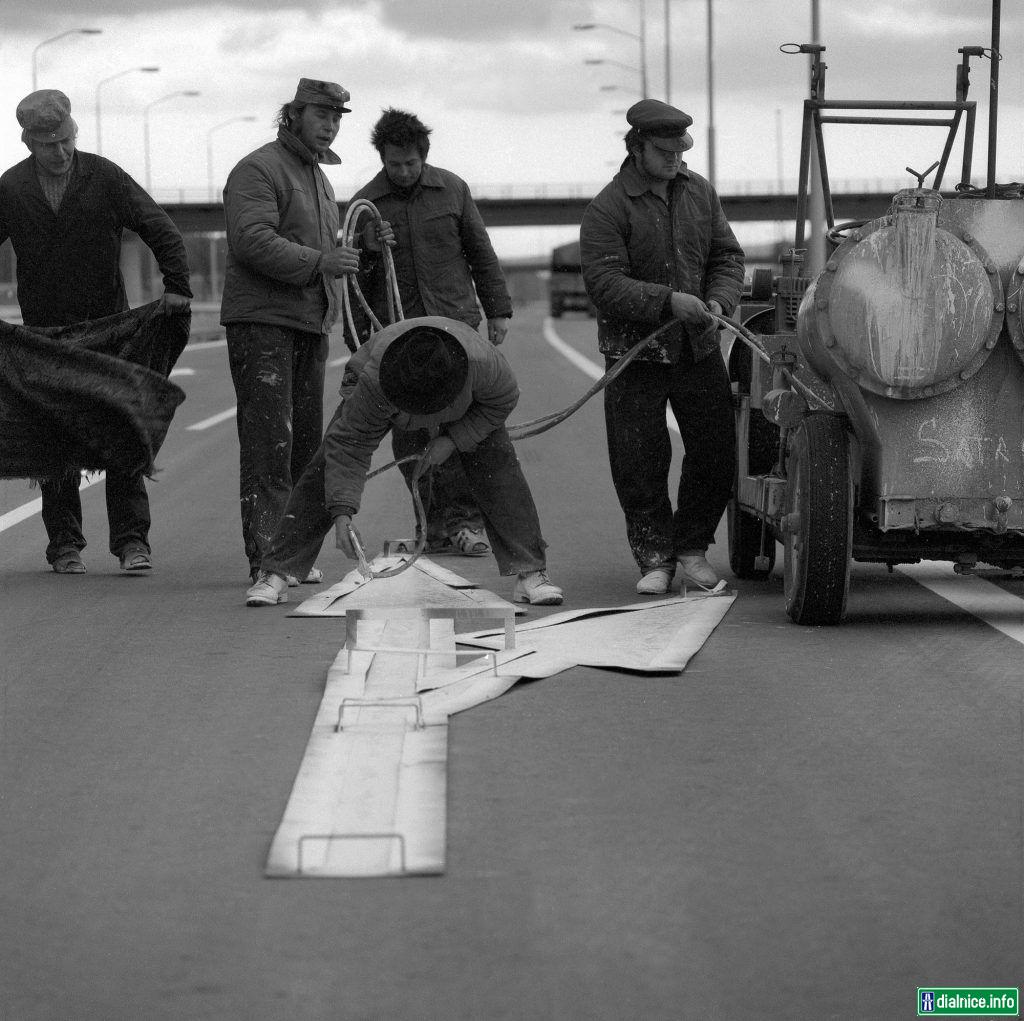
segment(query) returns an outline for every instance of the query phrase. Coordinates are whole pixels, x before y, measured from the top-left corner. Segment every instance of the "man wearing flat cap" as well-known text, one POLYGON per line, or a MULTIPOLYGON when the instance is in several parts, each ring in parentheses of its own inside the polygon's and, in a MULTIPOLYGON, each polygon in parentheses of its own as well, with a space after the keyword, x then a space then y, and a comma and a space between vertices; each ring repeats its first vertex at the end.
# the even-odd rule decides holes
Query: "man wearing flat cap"
MULTIPOLYGON (((64 327, 128 310, 125 287, 119 266, 123 229, 131 229, 152 250, 163 277, 162 308, 168 314, 188 311, 191 296, 186 251, 180 234, 168 216, 128 174, 106 158, 76 150, 77 129, 68 97, 58 90, 43 88, 20 101, 15 113, 31 156, 0 176, 0 245, 9 236, 17 258, 18 300, 26 327, 64 327)), ((111 469, 107 472, 105 490, 111 549, 125 571, 143 571, 152 568, 149 541, 150 509, 142 472, 130 474, 111 469)), ((56 573, 84 574, 80 472, 72 469, 58 478, 41 480, 42 518, 48 534, 47 559, 56 573)))
MULTIPOLYGON (((324 377, 329 334, 339 314, 338 277, 358 271, 360 259, 356 248, 338 245, 339 214, 334 192, 319 164, 336 165, 342 161, 331 149, 350 98, 348 91, 333 82, 301 78, 294 98, 279 110, 277 138, 244 157, 229 174, 224 190, 228 250, 221 314, 226 330, 230 368, 237 397, 237 423, 240 446, 240 499, 243 539, 251 581, 255 578, 293 486, 319 446, 322 431, 324 377)), ((390 228, 369 226, 376 244, 390 237, 390 228)), ((301 580, 319 582, 321 573, 313 567, 301 580)))
MULTIPOLYGON (((247 591, 247 606, 266 606, 287 601, 288 578, 308 571, 333 526, 336 547, 352 560, 357 556, 352 519, 358 512, 373 453, 390 430, 404 439, 395 451, 397 458, 419 453, 424 469, 442 465, 450 458, 458 458, 471 493, 481 511, 490 544, 501 574, 516 577, 513 600, 538 605, 560 605, 563 591, 550 581, 536 506, 504 423, 520 397, 516 378, 503 355, 468 324, 436 315, 404 319, 377 332, 348 360, 341 388, 342 401, 329 425, 322 446, 296 485, 255 585, 247 591)), ((409 463, 400 466, 410 479, 416 469, 409 463)))
POLYGON ((743 254, 710 183, 689 169, 681 157, 692 145, 690 115, 661 101, 646 98, 627 110, 626 158, 614 178, 587 207, 581 226, 581 258, 586 288, 598 311, 598 340, 608 368, 659 327, 668 325, 605 390, 606 429, 613 482, 626 519, 627 541, 641 573, 636 592, 659 595, 668 592, 678 569, 684 585, 713 589, 718 580, 705 555, 731 493, 735 458, 734 425, 729 382, 720 351, 716 325, 707 312, 729 316, 739 301, 744 277, 743 254), (666 422, 668 406, 676 418, 685 449, 674 512, 669 490, 671 443, 666 422))

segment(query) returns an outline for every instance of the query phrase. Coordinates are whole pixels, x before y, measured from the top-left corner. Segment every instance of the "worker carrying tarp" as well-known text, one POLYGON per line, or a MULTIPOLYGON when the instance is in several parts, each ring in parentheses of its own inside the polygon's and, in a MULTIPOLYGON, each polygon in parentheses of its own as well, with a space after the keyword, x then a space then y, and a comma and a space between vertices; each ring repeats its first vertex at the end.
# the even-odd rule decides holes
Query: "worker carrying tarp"
POLYGON ((189 311, 168 315, 157 302, 83 324, 51 328, 15 326, 0 320, 0 478, 48 478, 72 469, 140 471, 149 477, 175 411, 186 395, 167 377, 188 340, 191 317, 189 311))

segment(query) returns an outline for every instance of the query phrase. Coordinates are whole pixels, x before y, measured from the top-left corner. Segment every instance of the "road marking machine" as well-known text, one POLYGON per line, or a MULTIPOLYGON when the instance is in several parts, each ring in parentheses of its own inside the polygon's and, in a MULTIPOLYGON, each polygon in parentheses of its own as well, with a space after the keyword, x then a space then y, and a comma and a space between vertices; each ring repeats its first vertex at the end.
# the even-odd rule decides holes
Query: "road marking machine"
POLYGON ((774 566, 776 541, 783 545, 786 612, 798 624, 837 624, 846 612, 851 561, 898 565, 928 560, 952 562, 955 572, 970 573, 981 562, 1019 575, 1024 569, 1024 329, 1020 313, 1024 267, 1024 186, 995 184, 999 51, 999 2, 993 4, 991 47, 962 46, 953 101, 854 101, 826 99, 824 45, 794 45, 783 50, 810 56, 810 96, 804 103, 794 248, 782 256, 779 274, 771 279, 769 306, 746 320, 729 358, 738 426, 738 473, 728 514, 730 567, 738 578, 766 578, 774 566), (937 126, 946 129, 940 159, 921 174, 907 167, 917 183, 893 195, 889 209, 873 220, 835 224, 823 136, 824 124, 937 126), (987 184, 970 183, 976 104, 967 99, 971 58, 989 58, 991 70, 987 184), (825 265, 815 277, 806 271, 804 239, 812 176, 822 195, 827 243, 825 265), (964 128, 960 180, 950 193, 941 188, 960 128, 964 128))

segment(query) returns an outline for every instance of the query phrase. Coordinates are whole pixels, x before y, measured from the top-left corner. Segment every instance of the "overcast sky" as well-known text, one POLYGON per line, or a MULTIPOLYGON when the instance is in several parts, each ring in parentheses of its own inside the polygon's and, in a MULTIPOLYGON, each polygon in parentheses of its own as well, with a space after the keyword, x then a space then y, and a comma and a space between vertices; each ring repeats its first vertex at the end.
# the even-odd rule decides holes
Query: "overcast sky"
MULTIPOLYGON (((640 13, 644 8, 650 95, 665 99, 665 0, 303 0, 287 6, 264 0, 194 6, 161 0, 0 0, 4 29, 0 44, 0 168, 26 157, 14 113, 18 100, 32 90, 33 49, 58 33, 83 27, 103 29, 100 35, 68 35, 37 50, 38 87, 57 87, 70 95, 82 150, 96 151, 97 88, 101 99, 103 152, 145 184, 144 127, 148 108, 152 192, 165 200, 173 188, 192 199, 206 198, 211 169, 216 193, 236 159, 272 137, 275 110, 292 96, 299 76, 339 81, 353 96, 335 147, 344 163, 329 174, 340 197, 350 194, 380 168, 367 136, 385 105, 412 110, 433 128, 431 161, 458 173, 481 191, 547 185, 553 194, 574 186, 590 193, 612 175, 623 157, 624 109, 639 97, 640 13), (159 73, 130 72, 99 85, 105 78, 142 65, 160 65, 159 73), (587 32, 572 29, 585 21, 602 26, 587 32), (197 89, 199 97, 164 96, 197 89), (612 62, 588 67, 587 58, 612 62), (223 123, 246 115, 256 120, 223 123)), ((714 0, 714 112, 719 190, 728 193, 742 181, 756 187, 796 176, 801 105, 807 91, 807 58, 779 53, 782 43, 810 41, 810 0, 714 0)), ((953 99, 959 46, 990 46, 991 13, 989 0, 820 0, 821 41, 827 48, 829 98, 953 99)), ((706 0, 669 0, 671 101, 693 115, 695 145, 687 160, 698 173, 707 173, 708 71, 706 0)), ((905 128, 900 137, 872 135, 861 128, 834 127, 825 135, 834 179, 908 180, 903 167, 925 168, 940 156, 941 131, 905 128)), ((1024 4, 1003 2, 998 173, 1000 181, 1024 180, 1024 4)), ((972 74, 972 97, 980 103, 974 167, 984 173, 989 63, 978 59, 972 74)))

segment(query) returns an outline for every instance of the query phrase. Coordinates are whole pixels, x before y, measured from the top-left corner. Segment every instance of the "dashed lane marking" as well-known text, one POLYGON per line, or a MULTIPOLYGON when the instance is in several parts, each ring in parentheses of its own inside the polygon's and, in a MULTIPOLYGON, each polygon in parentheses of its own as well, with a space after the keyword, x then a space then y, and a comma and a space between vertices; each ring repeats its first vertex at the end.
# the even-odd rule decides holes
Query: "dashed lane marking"
MULTIPOLYGON (((40 512, 42 505, 41 496, 0 516, 0 533, 40 512)), ((85 489, 105 479, 105 472, 101 472, 90 475, 83 476, 80 489, 85 489)))

